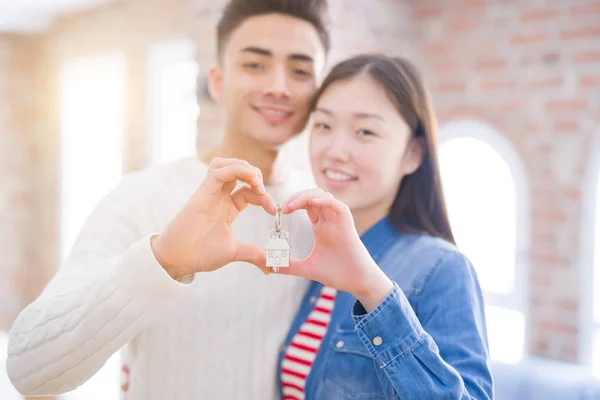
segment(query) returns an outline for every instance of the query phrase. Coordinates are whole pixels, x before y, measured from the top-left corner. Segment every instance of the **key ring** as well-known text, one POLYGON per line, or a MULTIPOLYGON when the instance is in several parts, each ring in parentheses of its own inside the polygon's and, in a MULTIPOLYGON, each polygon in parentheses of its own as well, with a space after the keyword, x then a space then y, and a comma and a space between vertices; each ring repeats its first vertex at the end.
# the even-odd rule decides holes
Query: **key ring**
POLYGON ((278 205, 276 205, 276 213, 275 224, 275 228, 276 232, 279 232, 281 227, 281 215, 280 206, 278 205))

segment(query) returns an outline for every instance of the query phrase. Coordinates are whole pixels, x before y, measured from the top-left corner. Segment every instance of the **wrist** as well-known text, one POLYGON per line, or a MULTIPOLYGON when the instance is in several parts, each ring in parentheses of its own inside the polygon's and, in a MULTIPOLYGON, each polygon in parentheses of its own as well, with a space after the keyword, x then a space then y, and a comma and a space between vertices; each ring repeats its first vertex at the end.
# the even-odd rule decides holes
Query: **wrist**
POLYGON ((362 305, 367 313, 373 311, 377 306, 383 302, 388 295, 392 292, 394 285, 392 281, 377 267, 377 270, 372 277, 367 280, 365 287, 353 294, 353 295, 362 305))
POLYGON ((150 239, 151 248, 153 252, 154 256, 156 260, 173 280, 179 280, 189 275, 189 274, 174 266, 165 261, 162 252, 161 245, 160 247, 159 235, 153 235, 150 239))

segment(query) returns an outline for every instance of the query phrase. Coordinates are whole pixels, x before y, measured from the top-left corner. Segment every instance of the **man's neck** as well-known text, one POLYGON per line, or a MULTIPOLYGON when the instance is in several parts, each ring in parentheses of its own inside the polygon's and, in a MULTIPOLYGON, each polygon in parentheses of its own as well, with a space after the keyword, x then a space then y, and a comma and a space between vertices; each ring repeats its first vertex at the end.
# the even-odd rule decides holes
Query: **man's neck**
POLYGON ((260 169, 262 174, 265 185, 271 185, 276 178, 273 173, 279 152, 278 149, 268 148, 244 135, 234 135, 226 132, 220 145, 210 152, 200 158, 208 164, 212 159, 217 157, 224 158, 235 158, 248 161, 250 164, 260 169))

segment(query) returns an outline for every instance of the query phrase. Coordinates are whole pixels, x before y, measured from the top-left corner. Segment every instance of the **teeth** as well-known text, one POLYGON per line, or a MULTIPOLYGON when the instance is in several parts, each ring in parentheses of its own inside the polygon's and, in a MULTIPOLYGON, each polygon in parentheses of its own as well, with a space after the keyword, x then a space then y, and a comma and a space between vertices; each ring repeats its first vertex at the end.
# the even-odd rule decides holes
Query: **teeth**
POLYGON ((272 116, 276 116, 280 117, 288 115, 287 114, 287 112, 278 110, 266 109, 262 109, 261 112, 266 115, 272 116))
POLYGON ((328 178, 339 181, 349 181, 353 179, 353 177, 349 175, 340 172, 330 171, 332 170, 327 170, 326 169, 325 174, 328 178))

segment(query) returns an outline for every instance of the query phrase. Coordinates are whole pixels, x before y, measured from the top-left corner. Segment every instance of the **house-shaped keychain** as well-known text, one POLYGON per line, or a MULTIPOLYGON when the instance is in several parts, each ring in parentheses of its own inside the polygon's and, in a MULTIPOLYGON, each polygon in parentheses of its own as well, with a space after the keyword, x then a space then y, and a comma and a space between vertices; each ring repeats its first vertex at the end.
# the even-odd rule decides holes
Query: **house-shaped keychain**
POLYGON ((266 254, 266 266, 272 268, 277 274, 279 267, 289 267, 291 247, 288 241, 289 233, 281 229, 281 216, 278 205, 277 207, 275 229, 271 231, 269 240, 265 248, 266 254))
POLYGON ((272 231, 271 237, 267 244, 265 249, 267 253, 267 267, 274 268, 276 273, 279 267, 289 267, 290 254, 291 247, 286 237, 288 235, 283 235, 281 230, 278 234, 276 231, 272 231))

